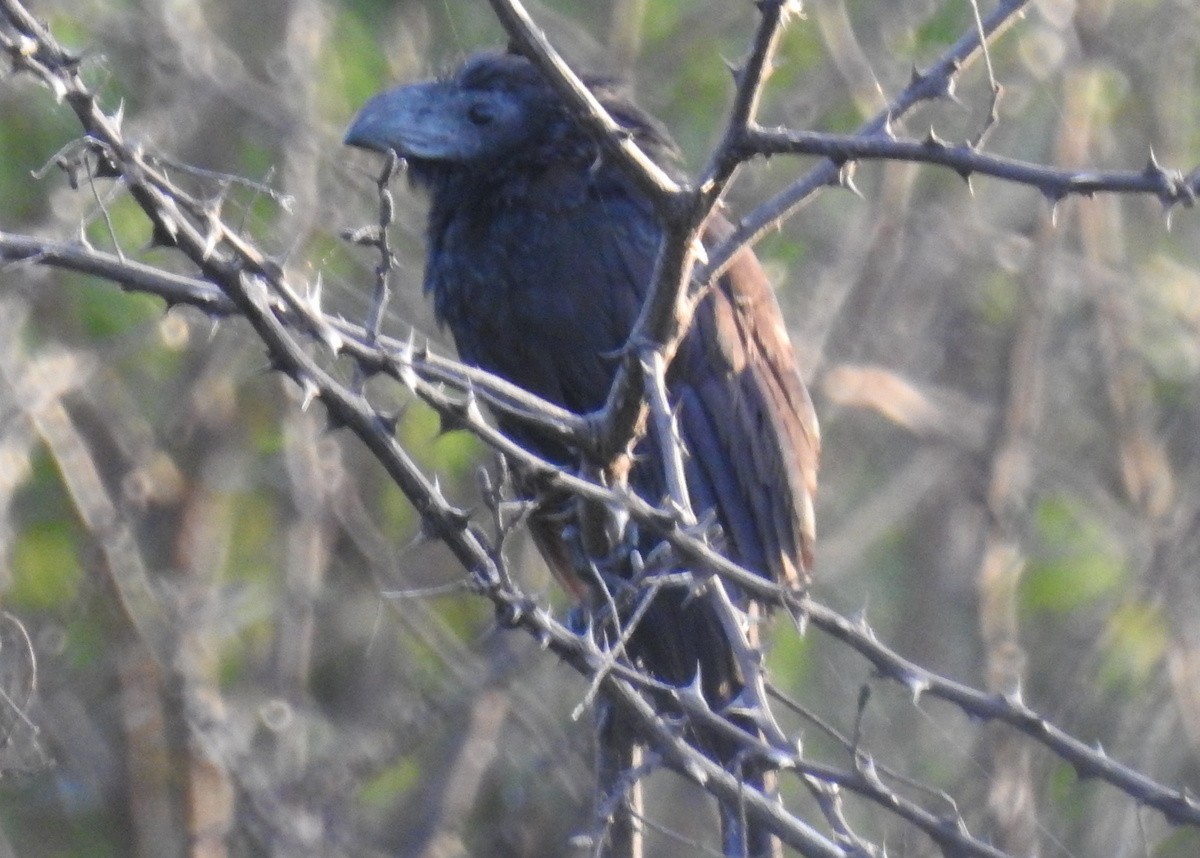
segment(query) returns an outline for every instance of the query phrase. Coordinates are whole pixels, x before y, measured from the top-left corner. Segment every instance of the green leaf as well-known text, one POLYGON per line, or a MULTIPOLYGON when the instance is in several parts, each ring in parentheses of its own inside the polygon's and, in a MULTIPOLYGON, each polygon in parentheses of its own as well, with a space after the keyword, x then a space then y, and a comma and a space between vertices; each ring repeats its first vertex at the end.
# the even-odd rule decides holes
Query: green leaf
POLYGON ((372 779, 364 784, 359 792, 360 799, 366 804, 382 808, 392 805, 422 779, 423 772, 415 760, 405 759, 395 765, 385 768, 372 779))
POLYGON ((1119 685, 1129 684, 1142 685, 1160 669, 1169 643, 1167 625, 1159 607, 1143 603, 1127 603, 1119 606, 1108 618, 1107 630, 1109 639, 1107 656, 1101 668, 1101 676, 1109 683, 1119 685))
POLYGON ((1026 606, 1036 610, 1063 612, 1075 610, 1114 593, 1123 582, 1126 574, 1124 559, 1099 523, 1073 501, 1059 496, 1042 501, 1035 513, 1035 521, 1043 546, 1042 557, 1031 560, 1022 583, 1022 600, 1026 606))
POLYGON ((399 427, 399 435, 404 446, 411 451, 423 466, 441 475, 445 479, 460 479, 468 476, 482 449, 482 444, 468 431, 452 431, 439 434, 441 430, 440 420, 436 412, 426 407, 414 407, 407 410, 399 427))
POLYGON ((13 553, 14 583, 6 594, 10 604, 25 610, 51 609, 76 596, 81 576, 81 570, 76 553, 75 536, 72 528, 65 522, 58 521, 35 524, 25 529, 17 539, 13 553))

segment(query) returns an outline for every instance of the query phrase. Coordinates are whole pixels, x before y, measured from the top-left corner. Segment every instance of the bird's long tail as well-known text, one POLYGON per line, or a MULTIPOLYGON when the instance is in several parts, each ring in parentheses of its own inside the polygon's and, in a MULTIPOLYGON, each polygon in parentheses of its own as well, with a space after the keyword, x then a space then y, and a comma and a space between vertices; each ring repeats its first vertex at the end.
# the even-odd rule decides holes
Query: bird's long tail
MULTIPOLYGON (((711 601, 702 597, 689 598, 680 591, 659 591, 630 642, 634 656, 658 678, 673 685, 684 686, 693 682, 699 669, 702 691, 711 708, 721 713, 743 688, 743 680, 724 628, 711 601)), ((781 854, 779 840, 763 827, 748 820, 742 802, 722 803, 720 812, 724 858, 778 858, 781 854)), ((725 770, 741 777, 747 789, 773 794, 775 774, 744 761, 744 745, 731 737, 701 728, 693 732, 697 745, 725 770)), ((759 728, 746 716, 731 716, 731 721, 753 736, 759 728)), ((750 646, 758 646, 757 627, 752 623, 749 638, 750 646)))

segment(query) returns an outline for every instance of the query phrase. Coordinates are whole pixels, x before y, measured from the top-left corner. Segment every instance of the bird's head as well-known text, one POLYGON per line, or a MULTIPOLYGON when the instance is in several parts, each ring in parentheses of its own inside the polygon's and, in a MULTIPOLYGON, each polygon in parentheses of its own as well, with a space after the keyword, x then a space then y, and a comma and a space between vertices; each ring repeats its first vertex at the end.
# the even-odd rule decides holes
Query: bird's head
MULTIPOLYGON (((500 167, 519 169, 522 164, 546 164, 571 159, 594 161, 599 151, 595 141, 575 121, 563 102, 526 58, 514 54, 484 53, 469 58, 451 77, 402 86, 374 96, 364 105, 347 130, 345 144, 385 153, 393 152, 407 161, 417 181, 448 170, 481 176, 500 167)), ((615 118, 651 151, 670 159, 673 146, 660 126, 623 98, 609 80, 589 80, 589 85, 615 118)))
POLYGON ((538 96, 538 80, 529 78, 530 64, 513 56, 483 55, 469 61, 450 78, 401 86, 376 95, 363 106, 346 133, 345 144, 387 153, 392 152, 412 162, 424 161, 466 166, 485 166, 529 143, 531 137, 550 118, 539 114, 538 106, 546 101, 538 96))

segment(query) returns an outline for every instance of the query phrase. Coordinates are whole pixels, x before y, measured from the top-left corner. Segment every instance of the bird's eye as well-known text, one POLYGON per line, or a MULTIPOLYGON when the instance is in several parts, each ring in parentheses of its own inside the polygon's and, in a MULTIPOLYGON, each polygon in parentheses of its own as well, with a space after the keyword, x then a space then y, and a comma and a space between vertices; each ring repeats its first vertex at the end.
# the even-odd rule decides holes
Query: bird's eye
POLYGON ((482 104, 473 104, 468 107, 467 114, 469 120, 474 124, 478 126, 485 126, 491 123, 494 118, 492 113, 488 107, 482 104))

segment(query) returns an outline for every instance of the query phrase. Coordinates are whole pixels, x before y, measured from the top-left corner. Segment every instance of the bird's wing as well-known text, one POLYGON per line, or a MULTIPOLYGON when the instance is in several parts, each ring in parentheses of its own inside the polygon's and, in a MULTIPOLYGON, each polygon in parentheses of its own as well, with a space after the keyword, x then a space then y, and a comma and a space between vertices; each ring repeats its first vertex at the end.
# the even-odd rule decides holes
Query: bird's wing
MULTIPOLYGON (((733 560, 791 587, 807 583, 811 572, 819 434, 813 406, 796 366, 794 353, 774 294, 753 252, 744 249, 698 306, 692 324, 669 371, 670 397, 678 412, 681 435, 688 455, 686 466, 690 493, 698 515, 713 510, 725 533, 724 548, 733 560)), ((647 207, 626 193, 597 194, 556 214, 536 250, 539 296, 528 306, 543 319, 536 346, 570 409, 590 411, 602 406, 615 366, 612 354, 622 347, 641 308, 652 274, 660 234, 647 207)), ((654 437, 646 438, 630 477, 635 488, 650 500, 659 501, 664 490, 661 457, 654 437)), ((713 243, 728 234, 731 225, 718 215, 713 218, 704 238, 713 243)))
MULTIPOLYGON (((793 585, 806 582, 812 563, 813 525, 812 507, 819 440, 812 406, 800 377, 778 306, 761 267, 750 251, 743 251, 701 303, 669 372, 670 395, 678 408, 681 433, 687 452, 688 483, 698 515, 713 509, 725 534, 725 549, 734 559, 774 580, 793 585)), ((499 262, 456 272, 456 278, 489 278, 466 291, 472 300, 456 323, 455 336, 465 357, 577 412, 599 409, 607 395, 619 351, 637 317, 652 274, 660 234, 648 206, 624 190, 584 185, 566 173, 543 180, 554 185, 538 196, 553 203, 523 206, 520 217, 500 216, 489 221, 488 244, 502 254, 499 262)), ((654 438, 646 439, 630 477, 635 488, 650 500, 659 501, 663 490, 662 467, 654 438)), ((520 441, 552 453, 518 427, 507 427, 520 441)), ((707 240, 718 240, 729 225, 721 220, 708 230, 707 240)))
MULTIPOLYGON (((743 250, 698 306, 691 328, 672 367, 672 390, 679 403, 680 432, 689 451, 689 485, 699 512, 706 503, 714 507, 726 534, 726 551, 737 561, 780 582, 793 586, 806 583, 811 573, 814 538, 813 504, 820 441, 815 412, 799 373, 780 311, 764 272, 752 252, 743 250)), ((729 225, 723 219, 710 226, 706 239, 715 240, 728 233, 729 225)))

